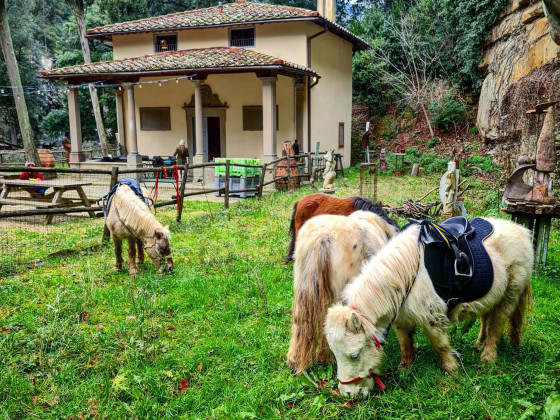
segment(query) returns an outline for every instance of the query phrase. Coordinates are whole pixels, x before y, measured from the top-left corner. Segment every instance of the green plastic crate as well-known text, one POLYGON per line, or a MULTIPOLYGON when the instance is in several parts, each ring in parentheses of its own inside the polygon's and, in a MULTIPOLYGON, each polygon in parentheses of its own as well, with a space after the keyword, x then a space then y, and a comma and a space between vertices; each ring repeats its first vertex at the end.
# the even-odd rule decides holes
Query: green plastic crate
MULTIPOLYGON (((236 163, 252 165, 260 165, 261 159, 237 158, 215 158, 214 161, 217 162, 226 162, 228 159, 230 162, 230 176, 246 178, 247 177, 260 175, 260 168, 252 168, 242 167, 234 165, 236 163)), ((215 169, 215 176, 225 176, 225 166, 216 166, 215 169)))

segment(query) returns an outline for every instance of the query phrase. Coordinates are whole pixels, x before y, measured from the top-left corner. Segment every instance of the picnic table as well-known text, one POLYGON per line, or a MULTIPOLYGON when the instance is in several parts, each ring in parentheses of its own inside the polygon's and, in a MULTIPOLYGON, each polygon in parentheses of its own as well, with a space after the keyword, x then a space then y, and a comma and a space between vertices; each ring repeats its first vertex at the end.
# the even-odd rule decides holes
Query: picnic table
MULTIPOLYGON (((0 193, 0 209, 5 205, 24 205, 39 208, 64 208, 82 206, 87 207, 91 207, 90 203, 82 187, 87 185, 91 185, 91 182, 58 179, 56 180, 31 180, 9 179, 0 179, 0 183, 2 186, 0 193), (61 196, 68 191, 76 191, 78 195, 79 199, 63 197, 61 196), (52 192, 44 195, 35 191, 35 188, 45 188, 48 187, 52 188, 52 192), (28 196, 21 196, 21 195, 9 197, 10 193, 26 191, 28 196)), ((54 216, 53 214, 46 214, 46 224, 50 224, 54 216)), ((91 218, 95 217, 95 213, 92 211, 87 212, 91 218)))

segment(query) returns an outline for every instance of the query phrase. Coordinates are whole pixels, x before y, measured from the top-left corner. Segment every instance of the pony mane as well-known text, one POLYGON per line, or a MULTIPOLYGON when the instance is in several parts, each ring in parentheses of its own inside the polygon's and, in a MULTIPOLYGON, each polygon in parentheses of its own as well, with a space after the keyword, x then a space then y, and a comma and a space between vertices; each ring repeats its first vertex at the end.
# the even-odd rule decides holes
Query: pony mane
POLYGON ((374 324, 376 320, 381 319, 385 322, 389 323, 391 317, 398 311, 408 286, 416 275, 419 255, 418 244, 419 226, 411 226, 395 236, 368 262, 364 266, 361 272, 352 282, 347 285, 342 294, 342 300, 350 307, 356 308, 361 316, 363 325, 367 332, 375 335, 378 331, 374 324))
POLYGON ((388 223, 395 227, 397 231, 401 229, 400 228, 395 220, 391 219, 387 214, 387 212, 383 209, 379 203, 375 203, 365 198, 358 196, 354 196, 347 199, 352 202, 353 205, 356 210, 362 210, 366 211, 371 212, 379 216, 388 223))
POLYGON ((124 224, 134 231, 140 233, 151 235, 157 227, 165 230, 159 221, 158 221, 149 208, 134 192, 131 188, 123 185, 118 188, 114 197, 116 207, 118 210, 120 217, 124 224))

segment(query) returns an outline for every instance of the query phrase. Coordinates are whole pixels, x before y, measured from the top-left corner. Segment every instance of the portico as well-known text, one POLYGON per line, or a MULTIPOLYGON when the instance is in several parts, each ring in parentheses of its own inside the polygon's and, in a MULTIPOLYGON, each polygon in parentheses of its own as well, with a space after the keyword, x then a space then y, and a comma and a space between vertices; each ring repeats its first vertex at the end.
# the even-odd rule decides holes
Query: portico
POLYGON ((206 162, 217 156, 240 156, 261 158, 264 162, 274 160, 279 155, 277 136, 282 136, 282 141, 298 139, 301 145, 305 143, 305 86, 312 77, 319 78, 313 70, 272 57, 244 50, 223 47, 157 54, 131 59, 71 67, 42 72, 44 78, 66 80, 69 87, 68 104, 72 144, 71 165, 77 166, 86 159, 82 151, 80 113, 78 98, 78 86, 90 83, 119 86, 114 88, 117 112, 117 137, 121 150, 126 151, 127 165, 132 167, 140 165, 142 155, 171 155, 180 138, 185 139, 191 152, 190 163, 206 162), (153 108, 168 116, 168 125, 153 127, 159 121, 151 121, 148 114, 153 108), (257 114, 260 121, 253 121, 257 114), (129 68, 138 69, 132 73, 129 68), (212 149, 212 142, 218 143, 212 149))

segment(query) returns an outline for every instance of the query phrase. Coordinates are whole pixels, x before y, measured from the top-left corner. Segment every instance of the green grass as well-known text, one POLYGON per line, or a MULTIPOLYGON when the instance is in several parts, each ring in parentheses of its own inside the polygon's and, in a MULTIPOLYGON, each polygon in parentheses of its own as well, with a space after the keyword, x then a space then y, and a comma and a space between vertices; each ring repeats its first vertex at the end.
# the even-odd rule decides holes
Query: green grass
MULTIPOLYGON (((137 278, 112 270, 114 258, 111 245, 96 249, 103 228, 99 220, 83 219, 69 227, 57 224, 40 238, 24 229, 18 234, 18 247, 34 246, 45 264, 0 277, 0 418, 84 418, 89 416, 103 418, 346 418, 353 419, 386 418, 484 418, 509 419, 532 413, 540 419, 559 391, 560 357, 560 258, 557 225, 550 242, 549 266, 533 276, 534 309, 529 318, 523 344, 517 349, 501 341, 498 360, 493 366, 479 362, 479 353, 471 348, 477 334, 478 323, 462 336, 460 327, 451 334, 453 345, 463 356, 462 367, 454 379, 441 372, 436 355, 422 333, 418 333, 418 359, 410 370, 398 372, 400 353, 395 336, 391 331, 386 346, 386 392, 375 389, 370 397, 353 400, 336 395, 335 367, 314 365, 307 374, 295 378, 284 362, 290 336, 290 317, 292 297, 292 267, 281 264, 289 241, 287 230, 293 202, 312 191, 307 187, 292 194, 274 193, 260 201, 249 199, 236 204, 227 212, 219 203, 187 202, 181 225, 176 223, 173 210, 158 210, 158 218, 165 224, 170 224, 175 271, 172 275, 157 275, 151 262, 146 262, 137 278), (64 256, 51 253, 59 248, 75 250, 64 256)), ((379 177, 379 199, 399 206, 404 198, 418 198, 438 184, 438 176, 411 178, 379 177)), ((465 204, 471 215, 498 214, 495 190, 472 178, 465 204)), ((353 171, 337 196, 357 195, 357 173, 353 171)), ((435 202, 436 192, 426 200, 435 202)))

